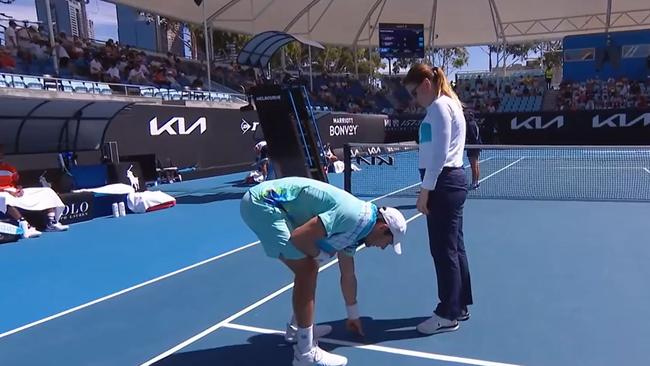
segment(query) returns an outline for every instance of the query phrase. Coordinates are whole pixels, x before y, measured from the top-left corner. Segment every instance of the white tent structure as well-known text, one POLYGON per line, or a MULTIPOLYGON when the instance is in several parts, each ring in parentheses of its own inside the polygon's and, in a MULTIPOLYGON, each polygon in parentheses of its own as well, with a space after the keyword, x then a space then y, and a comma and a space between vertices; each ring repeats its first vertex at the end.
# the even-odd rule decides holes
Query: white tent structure
POLYGON ((650 0, 644 0, 203 0, 202 6, 197 6, 194 0, 108 0, 179 20, 199 24, 206 23, 208 27, 241 33, 255 34, 270 30, 286 32, 326 44, 364 47, 378 45, 378 23, 408 23, 425 24, 425 39, 427 46, 445 47, 505 43, 516 43, 529 40, 559 39, 567 35, 650 28, 650 0))

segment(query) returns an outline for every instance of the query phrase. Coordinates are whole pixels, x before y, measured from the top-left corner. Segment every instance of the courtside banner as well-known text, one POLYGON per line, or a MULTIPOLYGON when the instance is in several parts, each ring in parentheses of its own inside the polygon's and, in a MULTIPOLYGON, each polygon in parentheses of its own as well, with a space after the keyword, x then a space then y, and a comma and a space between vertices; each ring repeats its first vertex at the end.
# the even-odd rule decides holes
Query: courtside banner
MULTIPOLYGON (((483 143, 492 144, 525 145, 648 145, 650 141, 650 110, 604 110, 565 112, 507 113, 476 114, 477 122, 479 126, 483 143)), ((386 124, 387 142, 410 141, 417 141, 419 125, 424 115, 399 115, 389 117, 386 124)))
POLYGON ((216 170, 225 171, 246 170, 255 159, 254 144, 263 138, 256 113, 251 111, 242 112, 238 109, 192 108, 181 106, 135 105, 129 110, 121 112, 109 126, 105 141, 117 141, 120 155, 155 154, 158 161, 164 166, 174 166, 180 169, 194 167, 200 170, 216 170))
POLYGON ((333 148, 340 148, 347 143, 381 143, 385 141, 385 132, 384 130, 386 115, 362 114, 353 114, 341 112, 329 112, 316 116, 321 138, 325 143, 330 143, 333 148))
POLYGON ((558 112, 518 113, 504 113, 479 115, 479 125, 486 142, 501 144, 562 145, 648 145, 650 141, 650 110, 596 110, 592 111, 558 112))

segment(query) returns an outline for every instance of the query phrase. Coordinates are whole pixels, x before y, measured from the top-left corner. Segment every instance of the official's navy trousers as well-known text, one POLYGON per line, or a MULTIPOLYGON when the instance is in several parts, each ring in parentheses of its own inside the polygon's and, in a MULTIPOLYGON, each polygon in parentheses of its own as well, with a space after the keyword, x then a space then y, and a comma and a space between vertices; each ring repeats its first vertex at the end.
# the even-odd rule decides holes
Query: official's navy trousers
MULTIPOLYGON (((429 213, 427 220, 430 250, 433 258, 436 272, 439 302, 434 312, 439 316, 453 321, 461 315, 462 310, 473 303, 469 270, 463 235, 463 209, 467 194, 466 174, 463 168, 444 168, 437 179, 435 189, 429 193, 428 202, 429 213)), ((425 170, 420 170, 422 178, 425 170)))

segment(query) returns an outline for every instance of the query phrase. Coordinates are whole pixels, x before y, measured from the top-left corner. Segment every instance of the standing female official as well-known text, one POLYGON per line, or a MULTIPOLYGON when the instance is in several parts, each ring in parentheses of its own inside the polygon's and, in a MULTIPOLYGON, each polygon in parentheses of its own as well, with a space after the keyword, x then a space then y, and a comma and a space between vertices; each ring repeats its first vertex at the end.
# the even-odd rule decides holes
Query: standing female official
POLYGON ((421 190, 417 202, 417 209, 427 217, 430 248, 437 276, 439 302, 432 317, 417 326, 421 333, 430 334, 458 330, 460 321, 469 319, 468 305, 472 304, 470 278, 463 238, 463 207, 467 193, 466 175, 463 166, 463 157, 466 134, 466 123, 463 113, 462 103, 452 89, 442 69, 422 64, 415 64, 402 82, 421 107, 427 108, 427 113, 421 124, 419 134, 419 165, 422 178, 421 190))

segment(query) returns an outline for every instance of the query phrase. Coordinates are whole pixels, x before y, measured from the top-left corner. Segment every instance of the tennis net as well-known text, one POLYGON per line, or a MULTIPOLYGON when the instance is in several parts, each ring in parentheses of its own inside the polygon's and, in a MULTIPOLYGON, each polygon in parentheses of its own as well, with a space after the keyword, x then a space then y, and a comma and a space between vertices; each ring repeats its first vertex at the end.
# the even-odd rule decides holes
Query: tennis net
MULTIPOLYGON (((480 187, 469 191, 469 198, 551 200, 619 201, 650 201, 650 147, 628 146, 521 146, 499 145, 466 146, 466 151, 479 151, 480 187)), ((420 190, 420 177, 418 167, 418 147, 414 144, 351 144, 344 147, 345 165, 345 189, 358 197, 401 196, 415 196, 420 190)), ((464 164, 468 184, 471 180, 470 164, 465 153, 464 164)))

